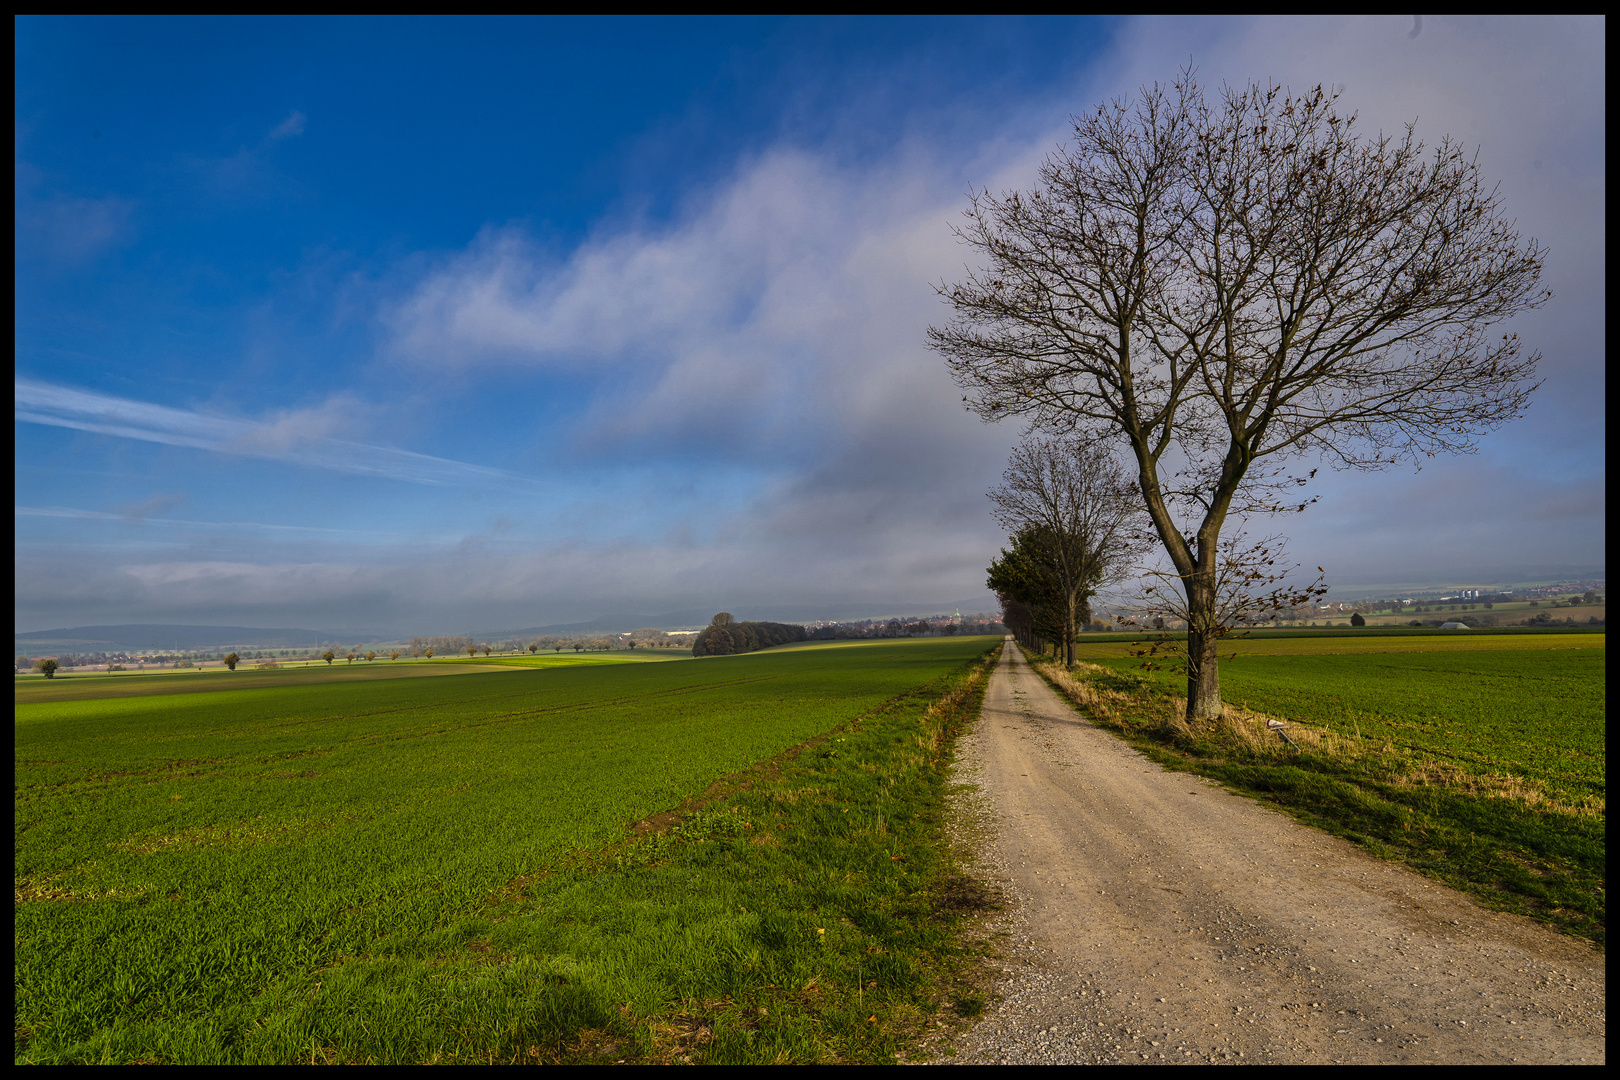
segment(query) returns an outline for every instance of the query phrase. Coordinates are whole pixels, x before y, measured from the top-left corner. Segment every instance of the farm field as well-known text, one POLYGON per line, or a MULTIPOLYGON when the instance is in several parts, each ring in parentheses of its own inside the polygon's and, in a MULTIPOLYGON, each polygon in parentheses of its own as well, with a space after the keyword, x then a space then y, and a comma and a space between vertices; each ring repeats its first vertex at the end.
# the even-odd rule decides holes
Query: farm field
POLYGON ((318 684, 364 682, 497 672, 518 668, 569 668, 683 659, 691 659, 690 654, 643 655, 627 650, 580 655, 572 654, 536 657, 443 658, 327 665, 323 663, 259 670, 244 662, 234 673, 223 668, 113 673, 58 674, 50 680, 38 674, 14 678, 15 703, 97 699, 112 697, 224 692, 318 684))
POLYGON ((1603 939, 1606 794, 1606 638, 1602 633, 1348 638, 1324 630, 1319 637, 1236 638, 1221 647, 1222 699, 1229 705, 1299 724, 1328 737, 1296 754, 1269 738, 1259 749, 1164 727, 1186 678, 1170 665, 1145 673, 1124 642, 1086 642, 1079 651, 1094 673, 1085 679, 1139 704, 1119 710, 1119 726, 1171 749, 1171 760, 1299 811, 1306 819, 1408 862, 1507 906, 1541 916, 1598 940, 1603 939))
MULTIPOLYGON (((1387 612, 1363 615, 1369 626, 1406 626, 1412 619, 1423 620, 1463 617, 1491 617, 1504 625, 1544 614, 1560 621, 1567 618, 1572 619, 1578 625, 1587 623, 1588 619, 1606 619, 1606 606, 1602 604, 1587 604, 1553 607, 1544 602, 1536 606, 1526 603, 1498 603, 1488 610, 1477 606, 1472 611, 1452 611, 1440 608, 1422 612, 1407 611, 1399 614, 1387 612)), ((1349 617, 1344 616, 1335 621, 1343 621, 1349 617)))
MULTIPOLYGON (((546 668, 608 664, 663 662, 693 659, 690 648, 678 649, 622 649, 576 653, 572 652, 546 653, 535 655, 494 655, 487 657, 445 659, 443 663, 479 666, 536 668, 546 668)), ((439 663, 435 660, 428 663, 439 663)))
MULTIPOLYGON (((1499 628, 1481 631, 1370 631, 1366 629, 1336 630, 1326 629, 1257 632, 1248 636, 1233 635, 1222 642, 1220 656, 1297 655, 1329 655, 1342 654, 1531 651, 1570 649, 1605 649, 1606 635, 1602 632, 1543 631, 1527 632, 1499 628)), ((1095 662, 1125 659, 1131 655, 1133 644, 1151 640, 1151 635, 1113 635, 1105 640, 1079 639, 1077 657, 1095 662)))
MULTIPOLYGON (((923 889, 928 857, 905 861, 921 827, 882 788, 910 774, 864 763, 924 745, 921 734, 847 734, 791 800, 690 822, 695 844, 710 835, 733 839, 757 862, 780 842, 754 821, 780 821, 784 857, 801 815, 817 823, 809 838, 864 836, 733 895, 679 860, 644 869, 676 880, 627 879, 611 852, 633 837, 632 824, 675 809, 728 776, 879 709, 908 733, 927 729, 923 688, 957 676, 997 639, 946 638, 666 663, 555 665, 435 678, 286 683, 212 692, 19 702, 15 716, 15 1029, 18 1061, 485 1060, 554 1060, 580 1031, 659 1011, 693 993, 719 998, 750 955, 767 969, 773 942, 813 968, 852 935, 816 909, 845 882, 873 877, 838 862, 869 856, 889 892, 923 889), (809 889, 788 912, 772 914, 771 903, 799 875, 809 889)), ((870 921, 884 904, 869 894, 850 911, 870 921)), ((817 1045, 782 1032, 783 1046, 817 1045)), ((724 873, 734 890, 748 873, 724 873)))
MULTIPOLYGON (((1605 635, 1581 635, 1556 638, 1501 637, 1464 643, 1455 639, 1239 641, 1223 652, 1221 675, 1223 700, 1240 707, 1445 758, 1473 772, 1518 774, 1573 802, 1603 800, 1605 785, 1605 635)), ((1093 646, 1091 660, 1131 671, 1140 661, 1095 655, 1103 650, 1093 646)), ((1163 669, 1153 676, 1168 691, 1182 690, 1185 678, 1163 669)))
MULTIPOLYGON (((1443 631, 1435 627, 1369 626, 1359 628, 1342 626, 1332 628, 1300 626, 1281 628, 1260 627, 1238 631, 1225 640, 1222 647, 1253 647, 1258 644, 1290 640, 1309 640, 1323 642, 1321 648, 1332 649, 1328 643, 1364 639, 1392 642, 1403 641, 1477 641, 1506 636, 1526 639, 1568 637, 1604 633, 1603 628, 1585 627, 1482 627, 1469 630, 1443 631)), ((1083 647, 1129 644, 1156 639, 1160 633, 1152 630, 1137 630, 1133 632, 1084 633, 1076 642, 1083 647)), ((1411 648, 1424 649, 1444 647, 1437 645, 1418 645, 1411 648)), ((1101 656, 1123 655, 1104 651, 1101 656)), ((1176 637, 1185 636, 1180 632, 1171 632, 1176 637)))

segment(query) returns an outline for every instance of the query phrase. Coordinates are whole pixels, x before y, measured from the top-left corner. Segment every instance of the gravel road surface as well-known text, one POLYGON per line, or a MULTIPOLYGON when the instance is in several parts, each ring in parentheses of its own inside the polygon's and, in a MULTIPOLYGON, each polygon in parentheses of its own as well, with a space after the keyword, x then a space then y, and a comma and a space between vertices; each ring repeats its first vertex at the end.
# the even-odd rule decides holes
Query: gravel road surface
POLYGON ((1519 917, 1486 910, 1448 888, 1202 779, 1164 770, 1115 737, 1086 723, 1035 674, 1010 640, 987 690, 981 721, 962 746, 959 780, 977 785, 990 836, 983 863, 1014 901, 1000 923, 1008 937, 994 1002, 967 1035, 933 1048, 938 1063, 1601 1063, 1605 1061, 1605 978, 1602 952, 1519 917))

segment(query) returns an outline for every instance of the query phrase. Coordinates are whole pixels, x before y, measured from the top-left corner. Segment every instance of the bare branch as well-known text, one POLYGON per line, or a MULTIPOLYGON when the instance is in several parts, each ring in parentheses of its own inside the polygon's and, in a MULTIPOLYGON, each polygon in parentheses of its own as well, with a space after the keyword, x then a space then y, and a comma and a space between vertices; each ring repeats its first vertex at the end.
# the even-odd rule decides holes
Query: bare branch
MULTIPOLYGON (((1073 140, 1046 159, 1030 192, 974 192, 956 236, 980 258, 960 282, 938 286, 954 317, 928 334, 964 392, 964 403, 986 420, 1020 417, 1032 430, 1109 438, 1134 460, 1139 497, 1187 598, 1194 637, 1215 635, 1222 530, 1229 515, 1297 511, 1311 504, 1285 463, 1306 455, 1338 468, 1371 469, 1474 449, 1478 436, 1522 415, 1535 388, 1539 355, 1492 326, 1549 299, 1539 282, 1546 250, 1521 237, 1472 157, 1448 137, 1427 148, 1409 125, 1401 134, 1365 137, 1322 87, 1298 95, 1268 83, 1226 89, 1208 102, 1188 69, 1169 87, 1156 86, 1073 119, 1073 140)), ((1213 673, 1188 699, 1195 716, 1220 711, 1213 673)))

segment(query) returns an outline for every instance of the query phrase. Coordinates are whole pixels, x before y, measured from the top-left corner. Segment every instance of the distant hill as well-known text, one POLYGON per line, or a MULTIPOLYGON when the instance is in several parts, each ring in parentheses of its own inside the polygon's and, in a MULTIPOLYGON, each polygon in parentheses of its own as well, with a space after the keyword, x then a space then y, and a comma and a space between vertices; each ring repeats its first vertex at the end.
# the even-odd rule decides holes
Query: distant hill
POLYGON ((708 625, 716 611, 694 611, 672 612, 656 615, 604 616, 589 621, 528 627, 516 629, 484 630, 472 632, 469 636, 480 639, 556 636, 595 633, 625 632, 646 627, 669 629, 684 627, 700 627, 708 625))
POLYGON ((1462 588, 1479 588, 1485 591, 1509 591, 1558 583, 1606 579, 1606 568, 1602 565, 1548 565, 1527 564, 1466 568, 1446 577, 1390 574, 1388 581, 1333 583, 1329 599, 1345 601, 1389 597, 1396 594, 1411 595, 1462 588))
POLYGON ((768 617, 771 621, 792 624, 808 624, 820 621, 852 621, 946 614, 958 608, 965 613, 997 610, 994 598, 980 598, 962 601, 928 604, 849 605, 821 608, 804 606, 782 607, 766 604, 694 609, 650 615, 606 615, 589 621, 509 629, 471 631, 468 636, 481 640, 507 639, 622 632, 648 627, 669 630, 681 628, 698 629, 708 626, 716 613, 727 609, 739 620, 768 617))
POLYGON ((65 628, 13 634, 15 643, 21 650, 62 649, 103 652, 120 650, 155 649, 189 650, 219 648, 285 648, 311 645, 325 641, 349 642, 367 640, 366 635, 356 636, 352 631, 161 624, 125 624, 65 628))

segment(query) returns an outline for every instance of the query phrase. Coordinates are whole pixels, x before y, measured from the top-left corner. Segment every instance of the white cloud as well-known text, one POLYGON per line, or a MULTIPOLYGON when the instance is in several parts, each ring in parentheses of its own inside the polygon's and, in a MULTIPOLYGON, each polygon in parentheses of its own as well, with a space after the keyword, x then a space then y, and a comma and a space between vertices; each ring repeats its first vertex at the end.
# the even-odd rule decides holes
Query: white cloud
POLYGON ((183 493, 160 493, 136 502, 123 504, 117 508, 118 515, 128 522, 136 524, 184 504, 188 497, 183 493))
POLYGON ((302 135, 306 129, 307 119, 302 112, 294 110, 279 124, 268 133, 267 140, 272 142, 302 135))
POLYGON ((45 199, 19 198, 16 221, 18 256, 57 266, 71 266, 88 262, 100 255, 133 239, 132 216, 134 205, 130 200, 118 197, 78 198, 59 195, 45 199))
POLYGON ((521 627, 588 619, 611 613, 646 614, 697 607, 757 618, 789 617, 797 610, 860 609, 891 602, 897 612, 987 599, 979 587, 949 591, 949 580, 961 558, 977 558, 977 550, 926 548, 848 551, 829 549, 796 551, 792 561, 744 539, 701 547, 654 543, 564 544, 531 551, 474 537, 458 545, 346 547, 302 559, 209 556, 204 547, 189 556, 170 551, 89 564, 70 556, 25 551, 18 560, 15 588, 18 626, 71 624, 98 621, 241 621, 241 625, 280 625, 303 618, 321 625, 391 627, 400 632, 465 632, 473 628, 521 627))
POLYGON ((543 487, 537 481, 482 466, 331 437, 345 428, 353 404, 341 398, 311 410, 280 412, 260 422, 212 415, 25 380, 15 379, 15 420, 214 452, 268 459, 301 466, 429 485, 458 485, 533 492, 543 487))
POLYGON ((488 230, 468 251, 426 280, 390 317, 398 351, 427 366, 525 365, 599 380, 602 392, 588 425, 605 439, 665 439, 705 432, 745 438, 764 429, 791 438, 878 423, 908 428, 920 423, 952 423, 954 417, 924 419, 925 402, 945 407, 955 397, 943 368, 924 349, 923 330, 942 313, 929 282, 950 273, 961 258, 947 227, 961 200, 953 171, 928 161, 898 161, 873 173, 837 168, 828 156, 784 148, 747 163, 720 189, 676 223, 665 228, 635 227, 594 237, 562 261, 549 258, 516 229, 488 230))
POLYGON ((157 496, 139 503, 122 506, 114 513, 73 508, 14 506, 14 517, 50 518, 141 525, 149 525, 215 532, 249 531, 276 534, 306 534, 329 539, 342 539, 378 542, 402 539, 398 535, 372 531, 240 521, 203 521, 157 517, 152 515, 185 501, 184 496, 157 496))

